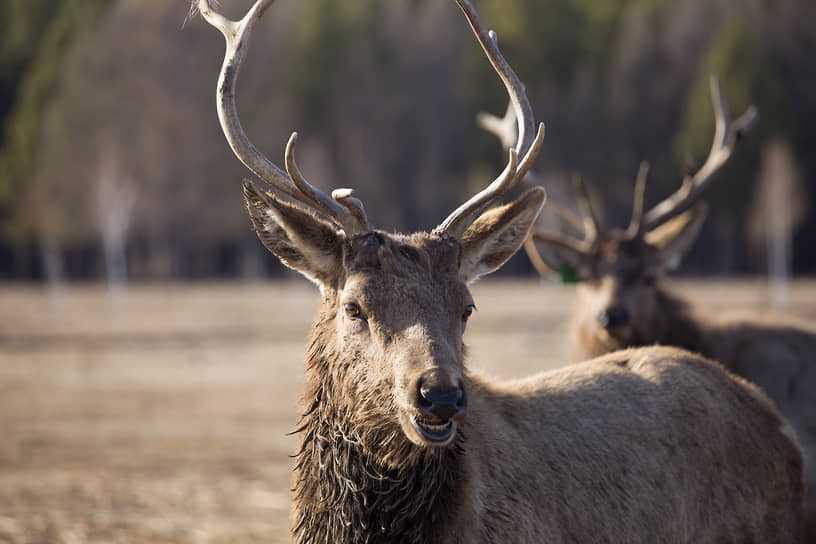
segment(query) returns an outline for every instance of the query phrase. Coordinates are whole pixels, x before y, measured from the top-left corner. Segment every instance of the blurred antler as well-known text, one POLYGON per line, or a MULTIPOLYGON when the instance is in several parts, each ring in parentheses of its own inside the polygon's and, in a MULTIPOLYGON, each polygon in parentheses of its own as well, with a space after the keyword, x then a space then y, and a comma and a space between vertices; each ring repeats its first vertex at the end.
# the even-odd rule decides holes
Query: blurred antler
POLYGON ((601 225, 597 215, 592 204, 589 190, 582 176, 577 175, 573 177, 573 183, 576 190, 577 201, 583 220, 583 228, 584 240, 592 245, 595 243, 601 231, 601 225))
POLYGON ((636 181, 634 190, 632 215, 629 226, 626 231, 631 238, 639 237, 643 231, 643 218, 645 210, 645 201, 650 165, 647 161, 641 163, 636 181))
POLYGON ((489 113, 484 112, 477 114, 477 123, 482 129, 495 135, 500 141, 503 149, 508 149, 514 147, 517 141, 518 129, 514 107, 512 101, 509 101, 505 115, 501 118, 489 113))
POLYGON ((567 208, 552 202, 548 203, 549 207, 576 231, 581 233, 581 239, 562 233, 551 232, 537 225, 530 236, 525 242, 524 247, 533 266, 542 276, 548 276, 555 271, 543 260, 536 243, 559 247, 579 256, 587 262, 592 260, 597 249, 600 230, 600 223, 592 205, 587 186, 581 177, 576 175, 573 179, 573 185, 579 206, 580 217, 567 208))
POLYGON ((647 212, 646 211, 638 232, 650 231, 691 209, 707 187, 714 176, 731 157, 736 146, 746 132, 750 130, 757 120, 758 114, 756 108, 752 106, 741 116, 733 121, 728 104, 721 91, 719 80, 715 77, 711 78, 711 93, 716 122, 716 129, 710 152, 703 166, 693 175, 686 176, 679 190, 647 212))

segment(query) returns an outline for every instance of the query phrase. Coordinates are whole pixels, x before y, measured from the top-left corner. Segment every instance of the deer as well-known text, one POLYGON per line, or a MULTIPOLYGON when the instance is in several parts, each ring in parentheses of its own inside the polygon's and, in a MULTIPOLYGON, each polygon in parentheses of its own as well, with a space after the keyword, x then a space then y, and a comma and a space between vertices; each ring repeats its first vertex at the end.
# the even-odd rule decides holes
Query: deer
MULTIPOLYGON (((644 207, 650 165, 642 163, 634 184, 633 211, 627 228, 604 228, 595 209, 587 186, 579 176, 574 179, 578 214, 565 206, 549 205, 576 236, 536 227, 524 246, 535 269, 543 276, 552 276, 554 272, 577 285, 569 327, 572 358, 575 362, 628 348, 657 345, 674 346, 716 360, 728 370, 759 386, 773 401, 798 435, 804 452, 804 468, 808 491, 805 504, 808 541, 816 542, 816 354, 816 330, 804 324, 777 318, 745 316, 716 316, 697 308, 665 286, 666 274, 677 267, 696 240, 707 215, 707 205, 701 199, 717 173, 730 159, 738 143, 754 124, 758 113, 753 106, 734 121, 716 76, 711 81, 711 95, 715 118, 715 136, 707 159, 695 173, 685 176, 678 190, 649 210, 644 207)), ((485 113, 477 118, 482 128, 494 134, 503 143, 514 134, 512 109, 502 119, 485 113)), ((528 173, 528 183, 538 183, 535 172, 528 173)))
POLYGON ((502 204, 535 162, 543 144, 544 126, 537 124, 523 84, 502 53, 495 33, 487 31, 470 0, 455 0, 475 38, 506 89, 518 118, 517 136, 503 172, 431 230, 406 234, 385 232, 370 225, 363 203, 350 189, 337 189, 328 194, 306 179, 296 160, 297 132, 289 139, 281 169, 252 144, 240 122, 236 104, 237 82, 253 31, 273 0, 257 0, 242 19, 234 22, 217 11, 212 0, 196 0, 199 13, 226 38, 226 54, 217 85, 217 112, 224 135, 234 154, 257 177, 242 184, 248 218, 263 245, 285 265, 317 284, 321 301, 305 355, 305 385, 292 480, 292 541, 299 543, 439 543, 448 544, 570 542, 798 542, 801 520, 801 456, 794 436, 763 393, 708 361, 676 349, 656 348, 619 353, 569 368, 501 384, 467 369, 464 334, 476 307, 468 286, 499 268, 522 247, 545 202, 545 190, 536 186, 502 204))

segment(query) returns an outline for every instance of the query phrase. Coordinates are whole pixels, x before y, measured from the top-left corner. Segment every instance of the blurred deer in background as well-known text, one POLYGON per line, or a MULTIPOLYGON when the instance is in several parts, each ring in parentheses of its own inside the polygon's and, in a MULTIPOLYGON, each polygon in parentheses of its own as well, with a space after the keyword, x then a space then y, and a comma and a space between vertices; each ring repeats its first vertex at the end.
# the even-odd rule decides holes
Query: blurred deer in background
MULTIPOLYGON (((757 112, 752 108, 736 120, 732 119, 717 80, 713 79, 711 89, 716 118, 715 138, 707 160, 696 173, 685 178, 679 190, 650 210, 645 210, 645 194, 649 169, 647 163, 642 165, 635 186, 632 219, 626 230, 603 228, 594 210, 585 184, 577 178, 578 209, 583 217, 577 217, 566 208, 555 209, 564 220, 583 234, 580 239, 540 230, 535 231, 525 246, 533 264, 543 276, 558 272, 577 281, 577 296, 572 312, 570 338, 574 360, 578 361, 626 348, 659 344, 679 347, 719 361, 729 370, 759 385, 776 403, 795 428, 804 449, 806 478, 810 488, 807 506, 811 537, 816 539, 816 350, 816 332, 798 324, 766 319, 726 319, 699 312, 664 287, 663 279, 667 271, 676 267, 696 239, 706 215, 706 206, 699 199, 719 169, 728 161, 741 138, 754 122, 757 112)), ((513 119, 511 112, 502 120, 482 114, 480 124, 504 141, 510 132, 507 119, 513 119)))
POLYGON ((463 543, 616 542, 718 542, 727 541, 796 542, 801 520, 801 454, 771 404, 756 389, 734 380, 716 366, 677 350, 656 349, 631 352, 509 384, 496 384, 467 371, 463 334, 475 306, 467 285, 502 266, 523 244, 544 203, 544 189, 533 188, 504 206, 492 207, 525 176, 540 151, 544 126, 538 128, 521 82, 500 52, 496 36, 484 30, 473 6, 466 0, 457 0, 476 38, 508 90, 518 121, 518 137, 509 151, 508 165, 493 183, 458 208, 433 231, 402 235, 371 228, 361 201, 344 189, 327 195, 306 180, 296 162, 294 133, 285 152, 285 171, 272 163, 250 142, 239 122, 235 100, 237 79, 254 27, 273 1, 258 0, 242 21, 232 22, 215 11, 210 0, 198 0, 199 12, 226 37, 227 53, 218 84, 217 107, 222 128, 235 154, 260 180, 244 183, 245 204, 259 238, 282 262, 319 285, 322 301, 306 358, 306 392, 293 480, 293 536, 300 543, 463 543))

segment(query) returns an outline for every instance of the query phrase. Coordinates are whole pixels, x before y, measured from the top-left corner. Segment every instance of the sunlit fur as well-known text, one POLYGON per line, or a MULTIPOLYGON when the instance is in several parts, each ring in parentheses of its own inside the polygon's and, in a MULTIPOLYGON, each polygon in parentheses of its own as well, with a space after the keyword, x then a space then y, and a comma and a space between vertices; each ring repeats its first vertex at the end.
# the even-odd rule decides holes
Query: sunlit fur
POLYGON ((816 330, 811 326, 791 320, 707 313, 696 309, 685 300, 669 292, 663 284, 663 274, 656 248, 633 249, 625 245, 611 244, 608 252, 594 267, 602 273, 578 286, 571 321, 571 347, 574 360, 579 361, 627 347, 659 345, 676 346, 703 355, 721 363, 731 371, 758 385, 775 403, 794 428, 803 449, 805 477, 807 482, 806 519, 809 541, 816 542, 816 330), (616 305, 625 307, 632 317, 629 325, 611 335, 598 324, 597 315, 603 308, 616 305))
POLYGON ((660 349, 628 352, 511 383, 498 384, 467 370, 463 310, 472 302, 465 279, 496 268, 520 247, 544 199, 524 196, 510 205, 485 213, 460 240, 424 233, 407 236, 374 232, 348 238, 305 212, 271 200, 268 204, 248 190, 247 204, 255 227, 268 249, 321 285, 322 301, 306 355, 306 386, 293 481, 293 535, 295 543, 340 543, 515 544, 583 542, 743 542, 798 543, 801 500, 801 454, 770 403, 754 389, 731 378, 718 366, 680 351, 660 349), (468 399, 467 412, 460 417, 453 441, 445 447, 431 447, 413 434, 405 416, 416 410, 412 398, 416 377, 431 367, 464 384, 468 399), (346 310, 350 300, 359 306, 360 312, 346 310))

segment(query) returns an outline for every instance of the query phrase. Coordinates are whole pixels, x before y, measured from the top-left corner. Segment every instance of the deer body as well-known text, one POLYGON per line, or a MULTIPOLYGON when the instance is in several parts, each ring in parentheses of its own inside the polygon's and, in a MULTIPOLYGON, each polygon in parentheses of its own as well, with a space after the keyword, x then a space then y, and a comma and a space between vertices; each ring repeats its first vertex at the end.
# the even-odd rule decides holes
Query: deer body
MULTIPOLYGON (((816 543, 816 354, 816 331, 798 323, 748 318, 737 319, 704 315, 694 310, 686 301, 669 293, 660 283, 666 272, 677 265, 696 239, 706 215, 706 206, 699 200, 719 168, 727 162, 744 132, 751 126, 756 114, 752 108, 734 122, 715 78, 712 82, 712 95, 716 118, 714 142, 707 160, 695 174, 687 176, 678 191, 648 211, 644 207, 648 166, 644 164, 636 182, 632 221, 626 230, 603 228, 593 210, 586 186, 580 184, 579 202, 585 224, 572 220, 583 233, 582 239, 576 240, 560 234, 536 232, 524 247, 541 273, 565 267, 574 271, 579 283, 570 326, 571 350, 575 361, 633 347, 659 345, 679 347, 717 361, 730 371, 756 384, 774 401, 797 435, 803 449, 805 478, 809 489, 805 508, 808 539, 816 543)), ((490 118, 489 129, 502 135, 505 131, 490 128, 506 126, 490 118)))
MULTIPOLYGON (((326 396, 335 402, 319 406, 312 404, 328 384, 349 379, 328 369, 348 367, 341 360, 348 355, 332 351, 335 312, 325 308, 309 354, 319 359, 307 361, 309 389, 294 483, 296 542, 515 543, 607 542, 611 543, 664 542, 798 542, 801 493, 801 463, 797 446, 784 432, 781 421, 771 404, 749 385, 735 381, 714 364, 676 349, 632 350, 510 383, 496 384, 477 375, 465 374, 469 413, 451 447, 444 450, 414 450, 396 427, 391 434, 378 427, 390 414, 372 412, 346 418, 329 415, 353 412, 345 403, 350 395, 338 390, 326 396), (378 443, 367 447, 366 418, 376 426, 378 443)), ((371 405, 389 406, 390 390, 382 388, 383 398, 372 400, 371 405)))
POLYGON ((227 52, 218 85, 217 106, 223 131, 235 155, 260 179, 244 183, 244 200, 253 228, 264 245, 283 262, 320 286, 322 303, 306 359, 306 388, 293 483, 293 538, 299 544, 421 544, 631 542, 797 542, 801 502, 801 461, 796 444, 763 396, 709 363, 678 351, 660 350, 627 353, 502 386, 468 372, 463 334, 475 306, 468 285, 501 267, 522 246, 544 204, 544 190, 535 187, 503 206, 495 206, 528 172, 540 151, 544 126, 537 127, 523 85, 501 53, 495 34, 485 30, 469 0, 456 0, 476 38, 507 89, 517 120, 517 138, 504 171, 486 188, 457 208, 433 231, 402 235, 372 229, 361 201, 345 188, 327 194, 307 181, 295 161, 296 133, 286 147, 284 171, 260 153, 242 130, 235 102, 237 79, 252 31, 273 0, 258 0, 240 22, 220 16, 210 0, 197 0, 200 14, 225 36, 227 52))
MULTIPOLYGON (((633 317, 624 338, 617 338, 597 324, 597 294, 592 287, 580 286, 571 322, 572 359, 579 361, 628 347, 657 345, 674 346, 700 354, 720 363, 731 372, 759 386, 773 401, 796 432, 803 450, 805 479, 808 485, 806 506, 809 529, 816 539, 816 514, 816 330, 794 320, 726 315, 716 317, 700 311, 684 300, 670 293, 659 283, 630 302, 647 309, 648 315, 633 309, 633 317)), ((616 304, 629 304, 624 297, 619 297, 616 304)))

